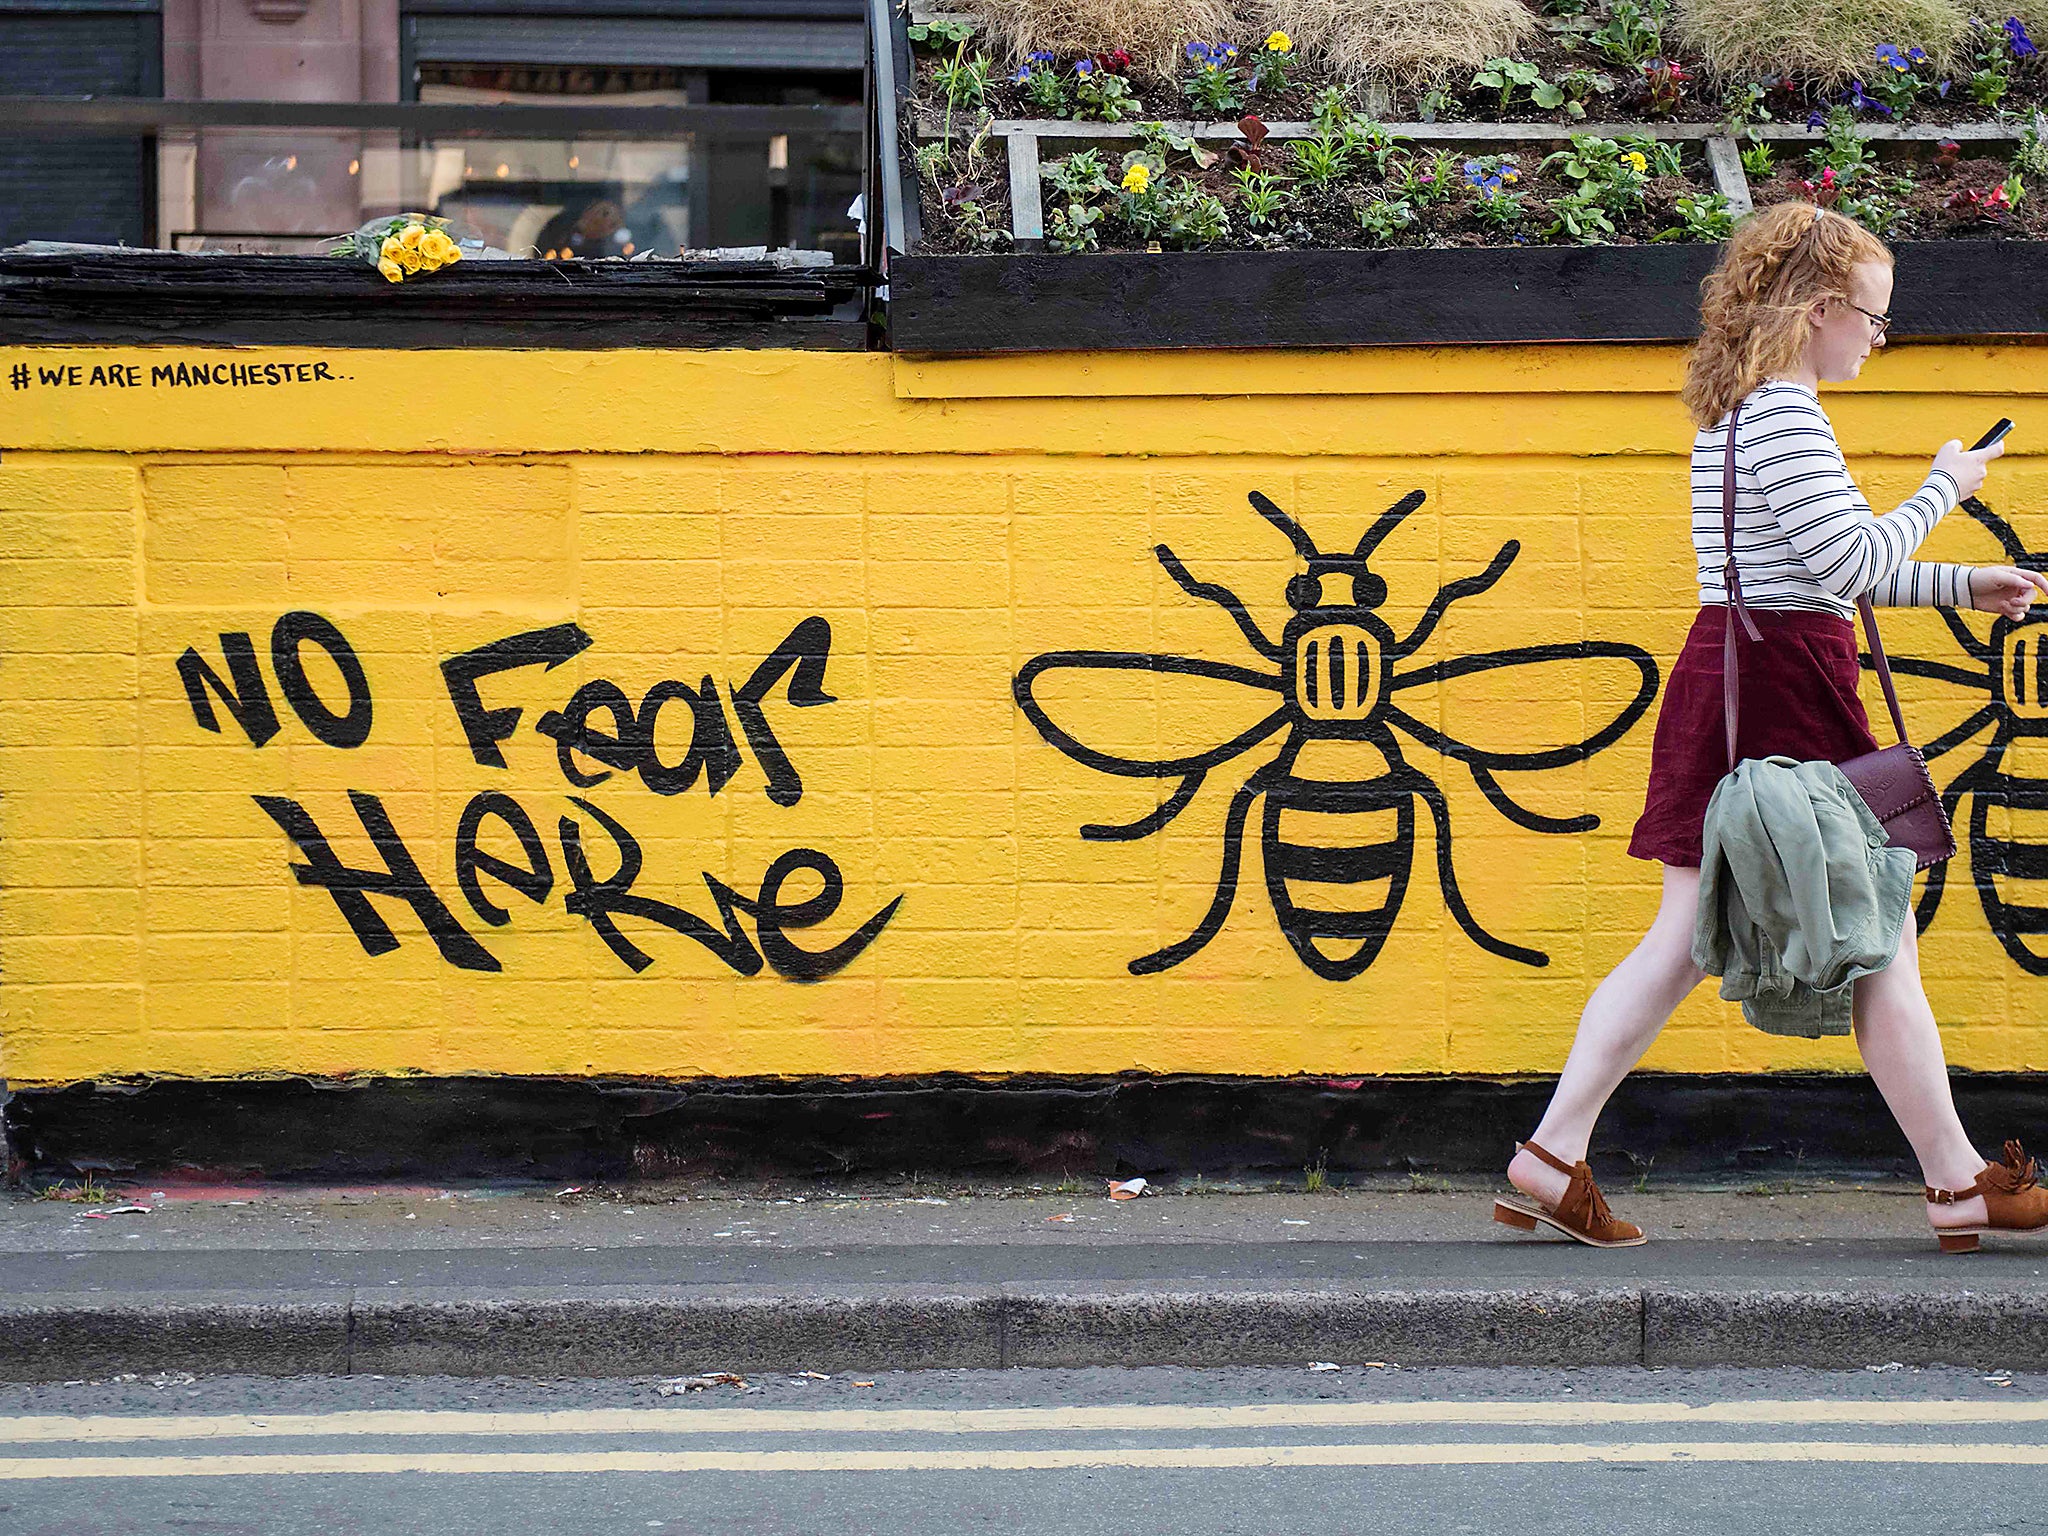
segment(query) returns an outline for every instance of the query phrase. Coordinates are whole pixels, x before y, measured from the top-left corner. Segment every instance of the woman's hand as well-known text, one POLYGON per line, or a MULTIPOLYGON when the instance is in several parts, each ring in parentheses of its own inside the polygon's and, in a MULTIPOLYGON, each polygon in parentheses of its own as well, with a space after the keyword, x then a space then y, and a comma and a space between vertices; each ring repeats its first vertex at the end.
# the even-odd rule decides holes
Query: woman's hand
POLYGON ((2048 594, 2048 574, 2009 566, 1974 567, 1970 574, 1971 605, 1975 610, 1998 614, 2010 619, 2023 618, 2036 594, 2048 594))
POLYGON ((1984 483, 1991 460, 2001 456, 2004 450, 2002 440, 1983 450, 1965 450, 1959 440, 1950 440, 1938 451, 1933 462, 1933 469, 1944 471, 1953 477, 1957 483, 1959 500, 1973 496, 1984 483))

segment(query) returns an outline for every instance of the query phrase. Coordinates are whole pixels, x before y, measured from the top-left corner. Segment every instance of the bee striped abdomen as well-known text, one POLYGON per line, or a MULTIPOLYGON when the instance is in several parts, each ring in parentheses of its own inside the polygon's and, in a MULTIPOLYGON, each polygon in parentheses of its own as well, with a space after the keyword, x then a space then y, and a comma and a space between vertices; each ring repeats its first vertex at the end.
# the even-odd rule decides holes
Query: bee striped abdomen
POLYGON ((1414 850, 1413 797, 1383 778, 1360 783, 1335 783, 1288 776, 1269 787, 1265 821, 1266 882, 1280 929, 1300 958, 1321 976, 1342 981, 1360 973, 1376 958, 1391 931, 1407 887, 1414 850))

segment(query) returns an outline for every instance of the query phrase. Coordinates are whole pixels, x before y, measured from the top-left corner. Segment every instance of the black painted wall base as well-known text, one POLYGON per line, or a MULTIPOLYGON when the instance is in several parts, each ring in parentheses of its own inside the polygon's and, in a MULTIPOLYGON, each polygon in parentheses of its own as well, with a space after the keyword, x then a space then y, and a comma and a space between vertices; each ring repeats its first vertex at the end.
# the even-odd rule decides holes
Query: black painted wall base
MULTIPOLYGON (((1120 1077, 650 1082, 493 1078, 167 1082, 16 1092, 1 1113, 16 1170, 74 1174, 87 1168, 321 1179, 621 1179, 681 1174, 817 1177, 914 1171, 937 1176, 1295 1174, 1324 1157, 1332 1174, 1496 1172, 1540 1115, 1551 1080, 1453 1078, 1263 1079, 1132 1075, 1120 1077)), ((1867 1078, 1851 1075, 1716 1076, 1640 1073, 1623 1084, 1602 1124, 1592 1160, 1612 1177, 1652 1166, 1658 1176, 1771 1178, 1819 1173, 1911 1176, 1907 1147, 1867 1078)), ((1982 1147, 2048 1134, 2048 1074, 1956 1075, 1962 1117, 1982 1147)))

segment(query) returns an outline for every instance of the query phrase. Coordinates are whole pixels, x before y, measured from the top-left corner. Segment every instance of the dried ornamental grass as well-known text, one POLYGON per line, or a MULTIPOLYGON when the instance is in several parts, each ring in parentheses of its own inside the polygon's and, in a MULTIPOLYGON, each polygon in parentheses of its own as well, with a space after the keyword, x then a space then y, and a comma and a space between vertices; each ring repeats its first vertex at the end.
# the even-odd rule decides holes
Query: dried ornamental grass
POLYGON ((1034 50, 1049 50, 1064 57, 1123 49, 1132 56, 1134 71, 1158 81, 1174 77, 1187 42, 1226 40, 1245 32, 1243 15, 1233 0, 974 0, 992 46, 1013 66, 1034 50))
POLYGON ((1678 0, 1674 14, 1679 36, 1716 72, 1754 77, 1787 73, 1811 76, 1831 85, 1870 74, 1875 48, 1883 43, 1924 48, 1939 69, 1953 66, 1968 19, 1968 9, 1954 0, 1678 0))
POLYGON ((1406 80, 1436 78, 1452 72, 1475 69, 1487 59, 1511 54, 1538 30, 1533 10, 1520 0, 1263 0, 1258 30, 1279 29, 1332 68, 1354 74, 1379 74, 1406 80))

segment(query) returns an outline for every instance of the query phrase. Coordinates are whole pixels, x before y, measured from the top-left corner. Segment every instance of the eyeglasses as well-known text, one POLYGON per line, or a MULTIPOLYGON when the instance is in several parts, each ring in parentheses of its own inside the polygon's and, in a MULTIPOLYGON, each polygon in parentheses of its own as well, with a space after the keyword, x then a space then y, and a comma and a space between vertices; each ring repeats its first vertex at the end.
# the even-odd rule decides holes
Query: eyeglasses
POLYGON ((1890 315, 1874 313, 1851 301, 1844 299, 1850 307, 1866 317, 1872 323, 1872 342, 1885 338, 1891 323, 1890 315))

